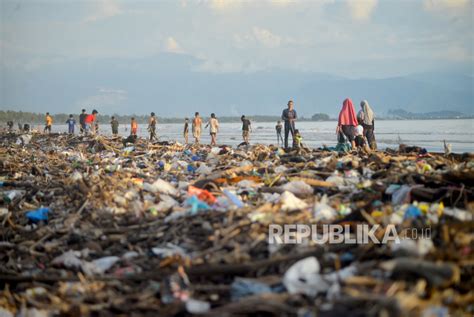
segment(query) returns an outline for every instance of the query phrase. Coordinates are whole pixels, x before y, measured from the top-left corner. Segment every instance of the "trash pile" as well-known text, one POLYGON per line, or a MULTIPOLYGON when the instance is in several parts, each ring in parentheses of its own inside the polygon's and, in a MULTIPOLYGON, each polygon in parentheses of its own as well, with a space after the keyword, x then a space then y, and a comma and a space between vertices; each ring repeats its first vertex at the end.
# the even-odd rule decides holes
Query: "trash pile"
POLYGON ((150 143, 141 139, 131 145, 118 138, 34 134, 27 136, 0 135, 0 190, 0 316, 109 315, 143 315, 166 316, 197 314, 215 315, 362 316, 448 316, 474 313, 474 221, 474 158, 472 154, 432 154, 420 148, 403 146, 396 150, 363 154, 301 149, 289 152, 274 146, 257 145, 238 148, 185 145, 169 142, 150 143), (376 227, 371 234, 380 239, 390 231, 398 235, 398 240, 385 243, 320 243, 303 230, 289 231, 288 237, 300 243, 271 243, 269 236, 273 226, 290 229, 302 225, 342 225, 347 237, 356 236, 353 228, 361 224, 376 227))

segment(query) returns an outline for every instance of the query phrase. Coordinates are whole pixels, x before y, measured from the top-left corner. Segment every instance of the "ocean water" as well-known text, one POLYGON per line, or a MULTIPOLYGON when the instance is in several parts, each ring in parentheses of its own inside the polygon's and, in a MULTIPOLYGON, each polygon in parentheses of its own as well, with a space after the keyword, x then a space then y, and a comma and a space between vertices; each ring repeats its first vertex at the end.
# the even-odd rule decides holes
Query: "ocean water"
MULTIPOLYGON (((404 121, 394 120, 380 120, 375 122, 375 135, 379 149, 392 148, 397 148, 400 143, 420 146, 434 152, 443 152, 443 140, 452 145, 453 152, 474 152, 474 119, 458 119, 456 120, 408 120, 404 121)), ((296 127, 301 133, 305 145, 312 148, 317 148, 326 145, 331 146, 336 144, 336 122, 297 122, 296 127)), ((252 122, 251 143, 276 144, 275 122, 252 122)), ((219 144, 236 145, 242 142, 241 123, 221 123, 217 139, 219 144)), ((182 133, 184 124, 158 124, 157 134, 161 140, 176 140, 180 142, 185 142, 182 133)), ((111 135, 111 128, 109 124, 102 123, 100 127, 100 134, 111 135)), ((129 135, 130 131, 129 125, 121 124, 119 128, 120 135, 125 136, 129 135)), ((138 135, 144 137, 148 135, 147 125, 139 125, 138 135)), ((67 125, 53 125, 53 132, 67 132, 67 125)), ((202 143, 210 143, 209 130, 203 128, 202 143)), ((188 139, 192 140, 191 132, 188 139)))

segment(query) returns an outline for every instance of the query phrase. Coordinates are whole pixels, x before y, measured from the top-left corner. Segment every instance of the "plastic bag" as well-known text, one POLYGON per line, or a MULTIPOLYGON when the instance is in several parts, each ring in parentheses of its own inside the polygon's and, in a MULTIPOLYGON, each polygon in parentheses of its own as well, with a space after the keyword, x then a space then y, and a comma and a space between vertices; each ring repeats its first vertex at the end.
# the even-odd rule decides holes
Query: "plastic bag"
POLYGON ((222 191, 228 199, 238 208, 241 208, 245 206, 238 196, 229 191, 229 190, 226 189, 222 191))
POLYGON ((314 207, 313 215, 315 220, 318 221, 325 221, 329 222, 335 220, 338 215, 337 211, 335 209, 328 205, 328 199, 327 195, 324 195, 321 200, 321 201, 316 203, 314 207))
POLYGON ((176 196, 178 193, 177 189, 174 186, 167 182, 161 179, 157 179, 153 184, 145 183, 143 185, 143 189, 150 192, 155 193, 161 193, 169 195, 176 196))
POLYGON ((250 279, 244 278, 235 278, 235 279, 231 286, 231 297, 233 301, 236 301, 244 297, 245 297, 257 294, 267 293, 271 293, 272 291, 271 287, 261 282, 250 279))
POLYGON ((286 191, 290 192, 296 195, 306 196, 311 195, 315 192, 314 191, 312 187, 303 181, 291 181, 291 182, 284 184, 281 188, 286 191))
POLYGON ((208 204, 211 205, 215 204, 217 200, 215 196, 210 192, 207 190, 195 187, 196 186, 189 186, 188 189, 188 195, 192 196, 196 196, 199 200, 203 201, 208 204))
POLYGON ((308 207, 307 203, 300 199, 295 196, 295 195, 288 191, 285 191, 280 197, 281 209, 284 211, 288 211, 307 208, 308 207))
MULTIPOLYGON (((200 210, 209 210, 210 208, 210 206, 206 203, 200 200, 195 196, 193 196, 186 200, 185 205, 190 206, 191 208, 190 212, 191 214, 195 214, 200 210)), ((167 219, 169 217, 168 215, 167 219)), ((171 216, 174 214, 170 215, 171 216)))
POLYGON ((48 219, 48 212, 51 210, 48 208, 41 208, 34 210, 26 213, 26 217, 31 221, 35 223, 42 221, 47 221, 48 219))

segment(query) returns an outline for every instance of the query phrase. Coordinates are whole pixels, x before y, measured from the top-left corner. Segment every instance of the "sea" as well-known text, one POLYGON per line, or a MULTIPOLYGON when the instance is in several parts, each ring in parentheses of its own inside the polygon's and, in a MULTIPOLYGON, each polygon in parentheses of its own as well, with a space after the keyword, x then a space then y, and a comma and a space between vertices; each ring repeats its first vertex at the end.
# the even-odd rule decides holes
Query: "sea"
MULTIPOLYGON (((452 152, 462 153, 467 152, 474 152, 474 119, 453 119, 451 120, 380 120, 375 122, 375 135, 377 143, 379 149, 391 148, 396 149, 401 144, 420 146, 431 152, 444 152, 443 141, 452 145, 452 152)), ((296 122, 296 127, 302 135, 304 145, 311 148, 319 148, 325 146, 333 146, 337 143, 335 130, 337 123, 333 121, 321 122, 305 122, 296 122)), ((276 122, 252 122, 251 144, 277 144, 275 127, 276 122)), ((242 142, 241 123, 221 123, 217 139, 219 144, 236 146, 242 142)), ((157 134, 160 141, 177 141, 183 143, 183 124, 157 124, 157 134)), ((111 135, 111 126, 106 123, 100 123, 99 133, 106 135, 111 135)), ((120 124, 118 133, 123 136, 127 136, 131 133, 129 124, 120 124)), ((147 124, 140 124, 137 134, 142 137, 148 137, 147 124)), ((210 142, 209 130, 203 129, 201 144, 210 142)), ((54 125, 53 132, 67 132, 67 125, 54 125)), ((188 140, 193 141, 191 132, 188 140)), ((35 125, 35 129, 40 127, 35 125)))

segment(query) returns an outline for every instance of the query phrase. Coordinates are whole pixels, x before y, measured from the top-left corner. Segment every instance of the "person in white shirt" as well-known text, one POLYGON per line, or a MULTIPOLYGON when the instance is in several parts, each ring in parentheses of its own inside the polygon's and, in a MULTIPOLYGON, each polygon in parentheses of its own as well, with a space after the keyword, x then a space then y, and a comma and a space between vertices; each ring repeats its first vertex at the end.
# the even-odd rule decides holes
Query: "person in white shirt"
POLYGON ((217 145, 217 135, 219 128, 219 123, 214 113, 212 113, 208 123, 206 124, 205 128, 210 127, 211 145, 217 145))
POLYGON ((356 147, 362 149, 369 154, 370 150, 367 144, 366 139, 364 135, 364 130, 363 126, 359 124, 359 125, 356 126, 354 130, 355 138, 355 143, 356 147))

